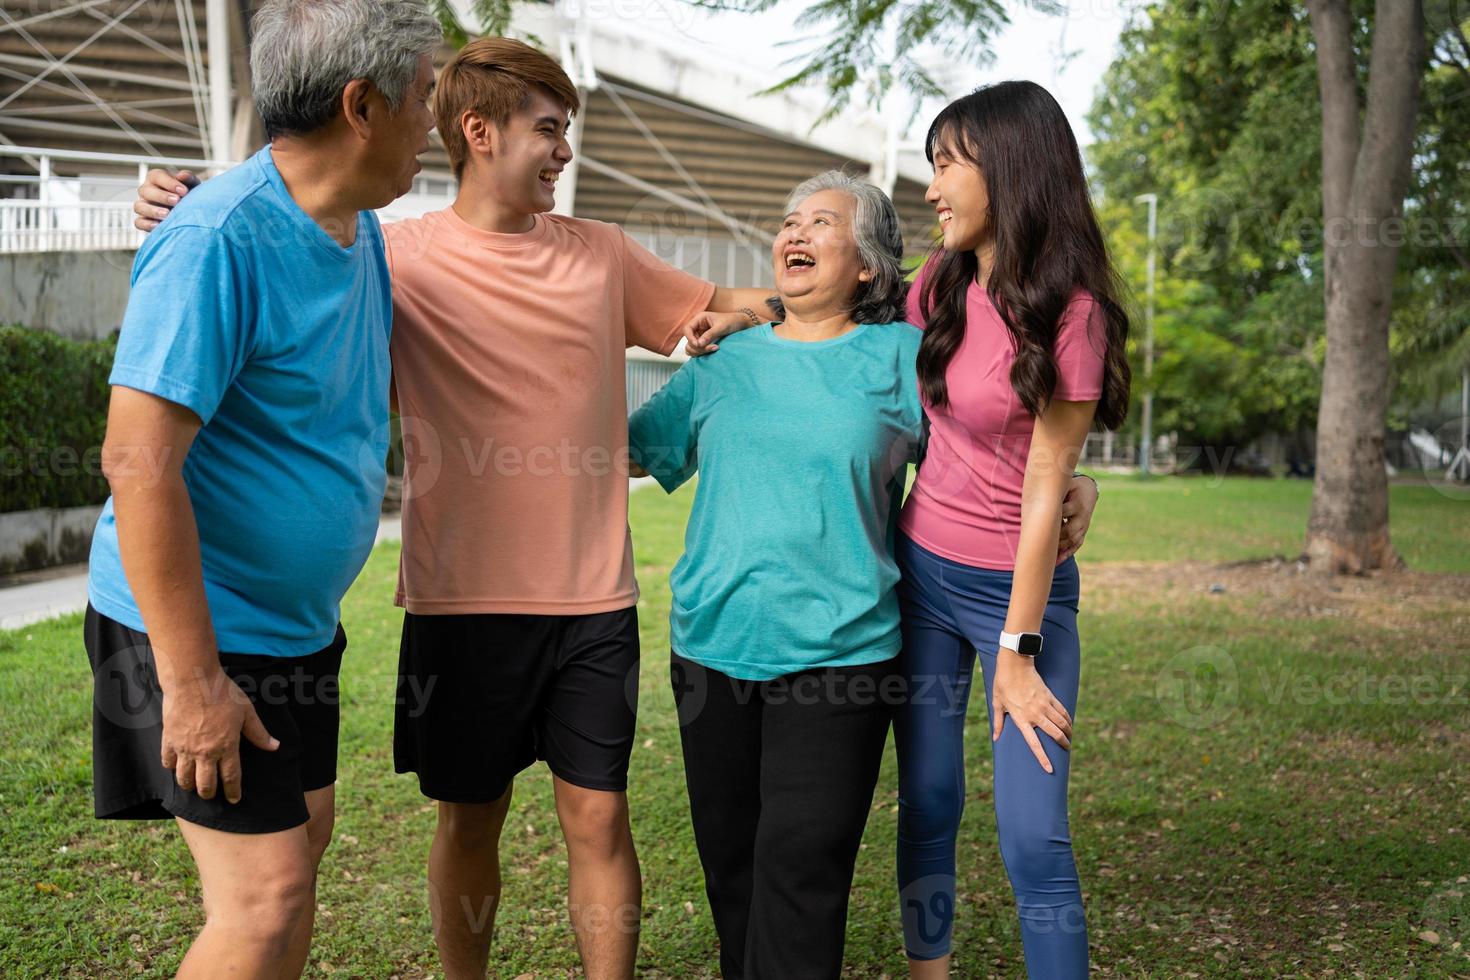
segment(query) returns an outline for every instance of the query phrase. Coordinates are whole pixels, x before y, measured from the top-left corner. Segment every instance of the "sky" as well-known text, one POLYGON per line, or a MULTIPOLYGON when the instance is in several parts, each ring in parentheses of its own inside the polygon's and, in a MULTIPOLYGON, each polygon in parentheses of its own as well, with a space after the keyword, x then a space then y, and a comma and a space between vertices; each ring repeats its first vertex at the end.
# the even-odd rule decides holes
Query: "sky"
MULTIPOLYGON (((1029 79, 1048 88, 1064 109, 1082 147, 1093 141, 1085 119, 1095 91, 1115 53, 1118 36, 1127 16, 1129 0, 1064 0, 1068 13, 1049 17, 1012 4, 1012 25, 995 41, 995 62, 987 69, 965 68, 944 81, 953 98, 982 83, 1011 79, 1029 79)), ((677 0, 581 0, 598 14, 636 21, 642 30, 663 34, 683 44, 693 43, 715 52, 738 51, 743 63, 771 71, 773 81, 783 78, 782 60, 810 49, 811 42, 782 49, 776 42, 801 39, 804 33, 791 24, 806 4, 799 0, 783 0, 774 9, 760 14, 717 14, 699 10, 677 0)), ((908 134, 921 140, 929 119, 944 103, 926 103, 908 134)))

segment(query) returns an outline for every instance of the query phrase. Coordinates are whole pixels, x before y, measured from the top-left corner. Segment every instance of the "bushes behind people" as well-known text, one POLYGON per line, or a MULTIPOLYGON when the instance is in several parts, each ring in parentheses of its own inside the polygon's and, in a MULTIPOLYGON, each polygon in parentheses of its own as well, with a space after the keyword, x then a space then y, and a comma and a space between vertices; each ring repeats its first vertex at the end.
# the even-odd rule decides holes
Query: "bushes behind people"
POLYGON ((116 335, 101 340, 75 341, 44 330, 9 325, 0 327, 0 513, 46 508, 62 508, 98 504, 105 502, 109 491, 100 469, 100 450, 105 430, 109 390, 107 381, 116 348, 116 335))

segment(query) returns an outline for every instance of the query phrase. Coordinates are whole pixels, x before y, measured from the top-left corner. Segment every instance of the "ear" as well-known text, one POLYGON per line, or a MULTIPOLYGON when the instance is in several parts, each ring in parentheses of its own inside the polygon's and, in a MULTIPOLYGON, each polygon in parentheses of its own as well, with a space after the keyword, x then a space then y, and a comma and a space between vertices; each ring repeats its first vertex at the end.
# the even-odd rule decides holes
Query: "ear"
POLYGON ((874 278, 874 274, 868 269, 865 268, 859 271, 859 281, 864 283, 869 282, 874 278))
POLYGON ((488 123, 481 114, 473 110, 466 110, 460 117, 460 127, 469 149, 473 152, 493 156, 496 150, 492 139, 498 132, 496 127, 488 123))
POLYGON ((344 86, 341 97, 341 105, 343 116, 347 123, 358 136, 366 141, 371 135, 370 109, 373 99, 382 99, 375 86, 366 79, 354 79, 344 86))

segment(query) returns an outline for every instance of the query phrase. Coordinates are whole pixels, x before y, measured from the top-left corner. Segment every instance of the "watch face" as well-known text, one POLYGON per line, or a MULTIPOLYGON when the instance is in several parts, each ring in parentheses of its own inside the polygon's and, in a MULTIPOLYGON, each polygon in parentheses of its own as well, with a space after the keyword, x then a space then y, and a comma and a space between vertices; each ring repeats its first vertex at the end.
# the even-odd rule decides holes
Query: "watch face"
POLYGON ((1041 652, 1043 639, 1041 633, 1022 633, 1019 638, 1018 653, 1029 656, 1036 656, 1041 652))

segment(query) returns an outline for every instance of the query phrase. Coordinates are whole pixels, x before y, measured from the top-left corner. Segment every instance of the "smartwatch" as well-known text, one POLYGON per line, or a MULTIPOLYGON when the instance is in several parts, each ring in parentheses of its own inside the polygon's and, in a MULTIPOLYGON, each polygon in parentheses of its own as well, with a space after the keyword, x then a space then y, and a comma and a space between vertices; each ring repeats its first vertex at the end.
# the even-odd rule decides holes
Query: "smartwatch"
POLYGON ((1009 649, 1022 655, 1034 657, 1042 651, 1043 641, 1042 634, 1035 632, 1024 632, 1014 633, 1002 631, 1000 635, 999 646, 1005 649, 1009 649))

